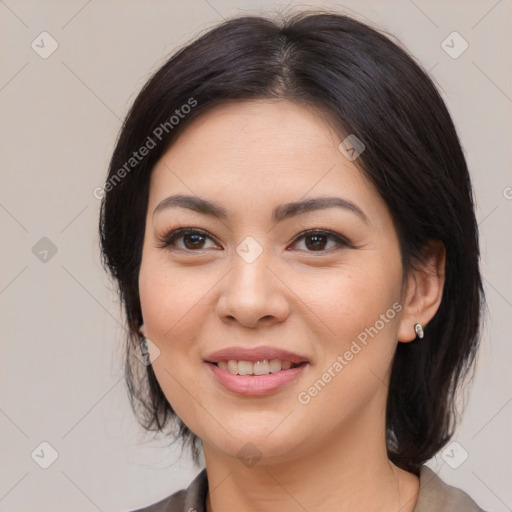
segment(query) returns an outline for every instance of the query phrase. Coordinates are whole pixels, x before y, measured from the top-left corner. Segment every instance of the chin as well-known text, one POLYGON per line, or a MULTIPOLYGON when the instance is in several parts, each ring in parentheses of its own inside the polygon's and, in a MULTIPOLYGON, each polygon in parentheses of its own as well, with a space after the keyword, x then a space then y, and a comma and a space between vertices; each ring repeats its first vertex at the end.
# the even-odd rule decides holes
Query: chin
MULTIPOLYGON (((291 460, 298 458, 301 451, 301 445, 306 444, 306 440, 293 439, 288 436, 288 432, 270 433, 267 425, 258 432, 256 429, 252 428, 250 432, 246 430, 238 432, 233 432, 229 430, 232 436, 223 431, 218 433, 219 437, 206 442, 212 447, 230 457, 236 458, 249 468, 256 464, 261 465, 270 465, 291 460)), ((297 426, 293 431, 297 432, 298 428, 297 426)))

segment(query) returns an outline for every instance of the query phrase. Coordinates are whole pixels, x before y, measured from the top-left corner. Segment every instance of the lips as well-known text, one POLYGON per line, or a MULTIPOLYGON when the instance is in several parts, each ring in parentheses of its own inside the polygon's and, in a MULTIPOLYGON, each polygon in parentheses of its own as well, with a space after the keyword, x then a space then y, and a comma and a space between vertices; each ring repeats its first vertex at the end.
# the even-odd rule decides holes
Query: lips
POLYGON ((208 355, 204 360, 215 381, 228 391, 236 394, 249 397, 271 395, 290 386, 303 375, 310 363, 307 358, 299 354, 279 348, 266 346, 252 348, 236 347, 230 347, 216 351, 208 355), (260 365, 265 368, 260 374, 260 365), (238 370, 234 372, 232 366, 236 366, 238 370), (258 366, 258 371, 254 370, 258 366))

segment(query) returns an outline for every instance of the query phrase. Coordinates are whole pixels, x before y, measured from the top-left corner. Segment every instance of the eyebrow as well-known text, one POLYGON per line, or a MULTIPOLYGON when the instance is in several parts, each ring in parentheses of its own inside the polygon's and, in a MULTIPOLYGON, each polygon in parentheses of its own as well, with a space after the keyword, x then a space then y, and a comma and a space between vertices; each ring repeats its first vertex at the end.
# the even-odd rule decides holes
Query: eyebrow
MULTIPOLYGON (((340 197, 318 197, 285 204, 275 207, 272 213, 272 221, 277 223, 289 218, 313 211, 335 207, 343 208, 354 213, 362 219, 366 224, 370 222, 360 207, 348 200, 340 197)), ((177 194, 166 198, 157 205, 153 213, 153 217, 159 212, 169 208, 180 207, 189 209, 201 214, 224 220, 228 220, 228 213, 226 209, 215 203, 196 196, 177 194)))

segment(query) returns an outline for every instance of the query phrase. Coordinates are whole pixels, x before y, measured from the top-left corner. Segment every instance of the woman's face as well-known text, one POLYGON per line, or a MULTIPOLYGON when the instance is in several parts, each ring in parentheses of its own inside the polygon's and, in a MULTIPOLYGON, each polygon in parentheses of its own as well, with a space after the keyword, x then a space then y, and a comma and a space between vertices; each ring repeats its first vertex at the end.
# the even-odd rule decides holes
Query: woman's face
POLYGON ((397 235, 385 203, 352 161, 338 147, 341 140, 315 111, 283 100, 226 103, 210 110, 192 123, 162 157, 152 172, 139 285, 146 337, 161 351, 152 366, 165 396, 184 423, 201 438, 206 449, 236 457, 251 449, 269 461, 304 456, 337 439, 362 439, 384 426, 386 386, 404 312, 402 305, 402 267, 397 235), (317 198, 338 198, 338 204, 316 209, 284 206, 317 198), (165 199, 177 195, 190 196, 199 207, 190 208, 165 199), (198 231, 177 235, 171 240, 169 233, 182 227, 198 231), (215 206, 214 213, 202 203, 215 206), (304 230, 319 230, 304 236, 304 230))

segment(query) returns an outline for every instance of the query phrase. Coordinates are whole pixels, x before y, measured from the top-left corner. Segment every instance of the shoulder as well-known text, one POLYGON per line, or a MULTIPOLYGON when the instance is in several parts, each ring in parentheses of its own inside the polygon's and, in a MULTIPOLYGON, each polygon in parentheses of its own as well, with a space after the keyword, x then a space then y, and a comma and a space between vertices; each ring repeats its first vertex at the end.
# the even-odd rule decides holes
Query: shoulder
POLYGON ((178 491, 166 498, 144 508, 131 511, 129 512, 205 512, 205 501, 208 488, 208 482, 205 468, 203 469, 192 482, 189 487, 178 491))
POLYGON ((433 511, 440 512, 484 512, 469 495, 460 489, 449 485, 439 478, 437 474, 425 465, 422 465, 420 471, 420 485, 418 499, 414 512, 429 512, 433 511))

